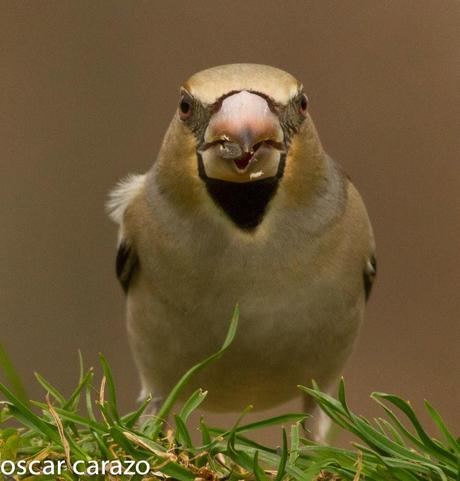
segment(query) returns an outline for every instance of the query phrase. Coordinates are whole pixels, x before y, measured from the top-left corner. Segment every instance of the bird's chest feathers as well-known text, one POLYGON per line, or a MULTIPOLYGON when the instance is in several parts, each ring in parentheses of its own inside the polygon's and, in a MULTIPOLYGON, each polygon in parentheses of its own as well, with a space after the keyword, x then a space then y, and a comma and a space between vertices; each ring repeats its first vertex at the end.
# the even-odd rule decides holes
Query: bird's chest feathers
POLYGON ((251 240, 238 236, 231 238, 203 232, 201 236, 187 236, 187 241, 168 242, 163 244, 158 241, 156 255, 150 256, 152 260, 146 268, 146 281, 150 283, 154 292, 186 311, 194 310, 199 306, 212 312, 222 309, 230 313, 233 306, 237 303, 254 312, 275 311, 283 306, 289 306, 295 309, 295 304, 304 305, 305 295, 317 289, 319 270, 315 267, 318 247, 314 242, 308 242, 304 240, 298 244, 277 239, 251 240))
POLYGON ((354 335, 360 318, 355 311, 355 301, 351 304, 345 302, 339 279, 330 276, 318 266, 318 245, 304 241, 298 245, 294 243, 277 241, 252 244, 236 239, 226 244, 220 239, 210 239, 204 236, 186 249, 179 242, 165 250, 159 251, 154 264, 150 265, 142 280, 145 290, 151 294, 142 298, 149 320, 159 329, 166 318, 170 329, 180 332, 185 331, 191 336, 198 332, 206 332, 206 348, 210 353, 220 341, 236 304, 240 306, 240 329, 244 334, 238 342, 239 348, 252 352, 255 342, 260 346, 298 344, 300 351, 291 355, 306 357, 305 348, 314 355, 315 349, 309 343, 314 342, 336 350, 340 338, 347 346, 346 338, 354 335))

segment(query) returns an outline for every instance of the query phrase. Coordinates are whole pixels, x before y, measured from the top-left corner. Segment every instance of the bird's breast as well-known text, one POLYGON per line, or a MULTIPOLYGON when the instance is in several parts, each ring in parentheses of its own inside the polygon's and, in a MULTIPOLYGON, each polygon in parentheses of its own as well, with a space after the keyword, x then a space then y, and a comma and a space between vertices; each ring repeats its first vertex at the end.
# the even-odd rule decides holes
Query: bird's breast
POLYGON ((336 268, 341 259, 335 259, 332 266, 329 256, 321 260, 320 244, 315 241, 291 241, 284 239, 266 239, 258 241, 240 237, 213 237, 204 233, 186 246, 179 241, 160 245, 158 240, 156 255, 140 254, 141 270, 138 283, 143 294, 136 295, 139 304, 147 304, 144 311, 150 313, 152 323, 167 323, 179 330, 206 332, 211 352, 222 339, 235 305, 239 304, 242 318, 241 327, 243 334, 240 343, 250 348, 254 339, 261 344, 292 342, 292 338, 306 337, 316 331, 325 330, 342 336, 355 329, 354 323, 337 322, 354 315, 357 303, 356 289, 346 280, 350 275, 345 264, 343 269, 336 268))

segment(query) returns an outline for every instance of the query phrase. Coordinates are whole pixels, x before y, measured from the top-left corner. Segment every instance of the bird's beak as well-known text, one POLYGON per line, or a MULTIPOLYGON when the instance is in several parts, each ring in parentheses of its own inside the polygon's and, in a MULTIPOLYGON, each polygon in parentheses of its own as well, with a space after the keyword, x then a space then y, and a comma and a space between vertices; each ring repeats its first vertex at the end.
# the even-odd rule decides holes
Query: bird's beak
POLYGON ((240 91, 225 98, 222 102, 218 111, 213 114, 204 135, 204 145, 200 150, 204 170, 207 177, 234 182, 248 182, 277 176, 284 148, 284 135, 277 115, 271 110, 265 98, 257 94, 246 91, 240 91))

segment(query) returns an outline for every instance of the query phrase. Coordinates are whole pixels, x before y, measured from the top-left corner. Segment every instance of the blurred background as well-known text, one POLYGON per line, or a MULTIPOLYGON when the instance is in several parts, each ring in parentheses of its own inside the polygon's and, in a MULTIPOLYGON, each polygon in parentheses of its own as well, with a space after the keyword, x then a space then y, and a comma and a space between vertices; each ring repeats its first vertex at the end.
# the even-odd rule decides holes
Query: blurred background
MULTIPOLYGON (((114 276, 116 228, 106 217, 104 205, 109 189, 126 173, 148 171, 177 104, 179 86, 191 74, 208 66, 236 62, 253 62, 273 65, 291 72, 303 82, 310 101, 310 109, 328 153, 342 163, 364 197, 375 231, 378 249, 379 273, 358 345, 345 370, 349 401, 354 410, 369 416, 380 412, 368 398, 372 390, 395 392, 411 400, 419 412, 425 397, 438 407, 454 430, 460 431, 460 250, 460 2, 453 0, 390 0, 212 1, 5 1, 0 3, 0 267, 0 337, 33 396, 44 397, 32 376, 37 370, 68 393, 78 377, 77 349, 81 349, 87 364, 96 364, 98 351, 107 355, 113 367, 123 409, 134 408, 139 384, 125 335, 124 296, 114 276)), ((236 416, 209 416, 210 420, 223 424, 236 416)), ((291 402, 288 408, 299 409, 301 403, 291 402)))

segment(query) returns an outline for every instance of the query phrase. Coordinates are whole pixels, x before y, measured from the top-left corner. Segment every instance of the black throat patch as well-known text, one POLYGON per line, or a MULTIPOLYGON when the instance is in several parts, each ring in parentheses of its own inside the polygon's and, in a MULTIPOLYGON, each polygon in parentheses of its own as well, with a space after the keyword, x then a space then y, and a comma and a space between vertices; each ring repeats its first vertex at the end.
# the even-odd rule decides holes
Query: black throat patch
POLYGON ((262 221, 267 210, 268 204, 276 192, 280 180, 284 173, 285 159, 285 155, 282 155, 276 176, 251 182, 240 183, 210 178, 206 175, 201 157, 198 153, 198 168, 199 174, 205 183, 208 192, 212 199, 239 228, 249 231, 254 230, 262 221))

